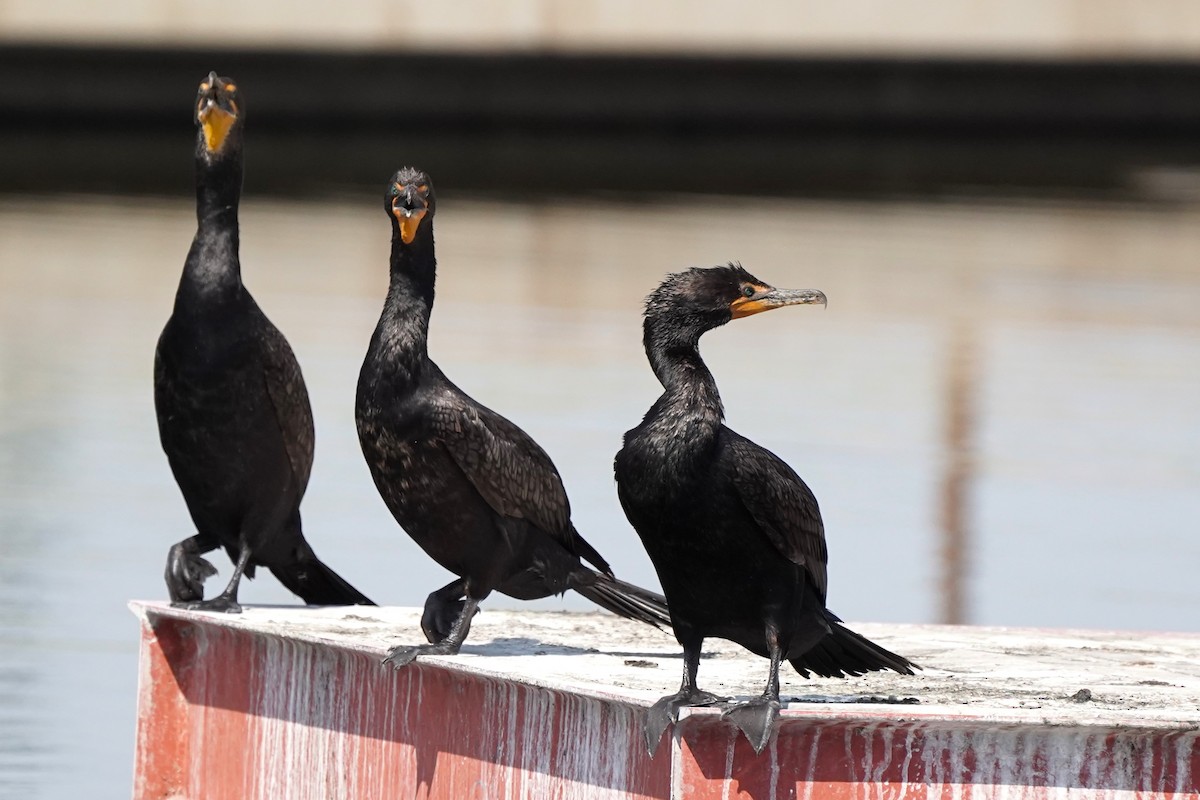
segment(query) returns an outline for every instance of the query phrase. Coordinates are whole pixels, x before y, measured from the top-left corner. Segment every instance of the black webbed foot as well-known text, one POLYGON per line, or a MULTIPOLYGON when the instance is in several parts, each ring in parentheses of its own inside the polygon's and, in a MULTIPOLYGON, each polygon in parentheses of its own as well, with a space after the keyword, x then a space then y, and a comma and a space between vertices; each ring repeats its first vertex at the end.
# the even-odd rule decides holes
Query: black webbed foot
POLYGON ((733 722, 744 734, 757 754, 761 753, 768 743, 774 730, 781 706, 780 700, 765 696, 735 706, 725 711, 722 716, 733 722))
POLYGON ((387 657, 382 660, 381 665, 389 665, 398 670, 413 662, 419 655, 456 655, 459 651, 462 644, 455 644, 445 641, 435 643, 411 646, 402 645, 391 648, 387 657))
POLYGON ((462 613, 466 603, 465 599, 450 601, 440 601, 432 594, 426 603, 420 624, 421 629, 429 643, 439 643, 448 638, 455 623, 462 613))
POLYGON ((222 594, 209 600, 204 600, 196 602, 173 602, 172 606, 193 610, 232 613, 242 613, 243 609, 236 600, 222 594))
POLYGON ((169 597, 173 604, 178 604, 203 601, 203 583, 207 578, 217 574, 217 570, 209 561, 187 546, 187 542, 180 542, 170 548, 164 577, 167 585, 169 597))
POLYGON ((725 699, 705 691, 697 690, 688 691, 682 690, 676 694, 664 697, 657 701, 647 712, 644 725, 645 740, 648 752, 651 756, 655 754, 663 734, 668 726, 677 722, 680 709, 689 706, 707 706, 719 703, 725 699))

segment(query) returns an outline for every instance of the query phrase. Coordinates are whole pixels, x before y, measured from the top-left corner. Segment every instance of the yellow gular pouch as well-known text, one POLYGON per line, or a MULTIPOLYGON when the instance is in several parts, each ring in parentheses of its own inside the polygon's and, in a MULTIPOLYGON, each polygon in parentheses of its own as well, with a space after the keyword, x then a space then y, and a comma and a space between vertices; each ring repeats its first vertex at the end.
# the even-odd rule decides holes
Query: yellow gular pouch
POLYGON ((227 111, 215 105, 208 105, 199 111, 198 118, 203 129, 207 148, 210 153, 220 150, 229 132, 237 118, 236 114, 227 111))
POLYGON ((425 209, 420 209, 411 211, 395 208, 393 212, 399 222, 402 241, 406 244, 411 244, 415 237, 420 223, 427 212, 425 209))
POLYGON ((771 292, 773 287, 762 285, 753 285, 754 294, 748 297, 743 295, 734 300, 730 306, 732 319, 738 319, 768 310, 779 305, 766 302, 763 296, 771 292))

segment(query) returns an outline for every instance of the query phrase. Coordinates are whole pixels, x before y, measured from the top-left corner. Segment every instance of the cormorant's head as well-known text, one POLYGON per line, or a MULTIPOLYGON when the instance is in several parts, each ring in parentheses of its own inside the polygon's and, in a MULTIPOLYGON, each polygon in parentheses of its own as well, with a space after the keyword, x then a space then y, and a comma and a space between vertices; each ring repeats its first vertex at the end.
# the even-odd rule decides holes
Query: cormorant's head
POLYGON ((433 216, 435 211, 435 197, 432 183, 425 172, 414 167, 404 167, 394 174, 390 180, 385 195, 385 208, 396 223, 403 243, 412 244, 424 220, 433 216))
POLYGON ((647 324, 659 322, 690 330, 696 335, 736 319, 789 305, 827 303, 825 295, 818 290, 791 290, 777 289, 755 277, 738 264, 732 263, 726 266, 690 269, 669 275, 647 298, 645 312, 647 324))
POLYGON ((220 77, 213 71, 200 83, 195 108, 195 120, 202 132, 204 151, 211 156, 223 153, 235 130, 240 128, 243 111, 243 104, 234 81, 226 77, 220 77))

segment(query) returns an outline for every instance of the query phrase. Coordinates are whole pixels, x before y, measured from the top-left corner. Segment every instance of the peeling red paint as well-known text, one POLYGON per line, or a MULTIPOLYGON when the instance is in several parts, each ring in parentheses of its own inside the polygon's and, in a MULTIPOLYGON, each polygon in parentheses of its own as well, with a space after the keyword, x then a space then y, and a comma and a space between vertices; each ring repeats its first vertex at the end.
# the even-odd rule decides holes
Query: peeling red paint
POLYGON ((364 654, 203 625, 190 625, 151 615, 144 624, 142 646, 144 680, 139 704, 135 799, 197 798, 321 798, 503 798, 666 797, 669 778, 667 755, 652 762, 642 746, 639 708, 499 680, 464 676, 432 665, 417 664, 398 672, 381 667, 377 659, 364 654))
POLYGON ((1200 796, 1200 734, 1196 732, 1030 725, 992 725, 979 721, 903 721, 884 711, 879 720, 856 722, 811 720, 802 715, 783 717, 778 735, 757 759, 745 739, 713 715, 693 715, 680 724, 682 791, 679 796, 694 800, 741 797, 846 800, 866 798, 1007 798, 1098 797, 1179 798, 1200 796))
POLYGON ((190 652, 191 626, 172 620, 163 620, 160 625, 152 627, 143 621, 139 666, 138 724, 136 745, 134 797, 149 800, 165 800, 188 796, 186 789, 188 782, 186 773, 190 760, 189 726, 183 724, 188 714, 187 701, 178 689, 171 665, 195 662, 194 653, 190 652))

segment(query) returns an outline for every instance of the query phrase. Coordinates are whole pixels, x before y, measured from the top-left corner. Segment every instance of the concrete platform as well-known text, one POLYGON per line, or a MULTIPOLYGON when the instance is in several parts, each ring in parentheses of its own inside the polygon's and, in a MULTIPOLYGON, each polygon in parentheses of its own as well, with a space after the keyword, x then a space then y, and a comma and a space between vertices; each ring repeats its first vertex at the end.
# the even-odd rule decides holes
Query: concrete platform
MULTIPOLYGON (((916 677, 880 674, 849 680, 814 679, 784 671, 785 708, 777 737, 759 757, 715 709, 691 709, 651 760, 641 744, 641 714, 655 699, 677 688, 682 662, 673 636, 603 614, 485 611, 478 616, 463 654, 430 658, 399 672, 377 665, 391 645, 419 641, 416 608, 249 608, 242 616, 184 612, 159 603, 132 603, 143 625, 135 798, 307 797, 897 797, 1200 796, 1200 635, 856 624, 852 628, 925 666, 916 677)), ((720 640, 709 640, 700 671, 701 687, 744 698, 761 692, 767 662, 720 640)))

